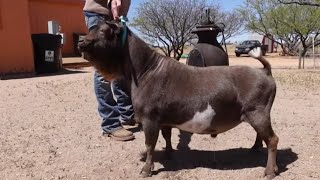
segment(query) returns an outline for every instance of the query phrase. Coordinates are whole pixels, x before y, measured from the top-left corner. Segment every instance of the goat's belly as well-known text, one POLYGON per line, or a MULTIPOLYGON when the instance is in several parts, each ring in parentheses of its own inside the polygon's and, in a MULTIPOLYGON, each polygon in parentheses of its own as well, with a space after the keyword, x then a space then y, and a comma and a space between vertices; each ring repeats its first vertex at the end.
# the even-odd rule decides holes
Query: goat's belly
POLYGON ((192 121, 188 121, 188 122, 178 125, 176 125, 177 128, 181 130, 193 133, 202 134, 211 134, 211 132, 209 130, 211 126, 209 125, 210 123, 209 121, 205 123, 196 122, 192 121))
POLYGON ((194 133, 203 134, 209 133, 208 130, 212 128, 211 127, 213 123, 214 118, 216 114, 214 110, 209 104, 207 108, 207 109, 201 112, 196 112, 192 119, 188 120, 185 122, 181 124, 174 126, 177 127, 179 129, 190 132, 194 133))
POLYGON ((231 129, 235 127, 240 124, 240 121, 235 121, 227 120, 222 122, 224 122, 223 124, 220 120, 220 123, 216 123, 216 120, 209 120, 201 122, 193 121, 189 121, 179 125, 175 125, 174 127, 175 127, 184 131, 185 131, 198 134, 213 134, 218 135, 216 134, 222 133, 231 129))
POLYGON ((223 119, 217 118, 220 116, 217 116, 215 111, 214 110, 209 104, 207 108, 207 109, 201 112, 196 112, 192 119, 188 120, 182 124, 174 125, 176 128, 189 132, 200 134, 218 134, 224 132, 233 128, 239 124, 241 123, 240 118, 236 117, 224 117, 227 119, 223 119))

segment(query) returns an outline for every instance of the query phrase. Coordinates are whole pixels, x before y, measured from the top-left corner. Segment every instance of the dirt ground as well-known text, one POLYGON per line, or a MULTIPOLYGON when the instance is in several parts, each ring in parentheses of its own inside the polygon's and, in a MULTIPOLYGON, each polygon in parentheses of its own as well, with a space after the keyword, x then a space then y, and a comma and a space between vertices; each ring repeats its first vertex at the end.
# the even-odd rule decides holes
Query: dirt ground
MULTIPOLYGON (((101 136, 100 119, 97 113, 96 102, 93 90, 93 71, 91 67, 81 69, 67 69, 62 74, 5 80, 0 80, 0 179, 11 180, 69 179, 74 180, 88 179, 95 180, 140 179, 139 173, 143 165, 144 135, 137 127, 128 127, 136 136, 135 141, 123 142, 112 141, 107 137, 101 136)), ((278 148, 278 165, 280 169, 280 175, 275 179, 320 179, 320 70, 312 70, 310 61, 307 70, 297 70, 297 59, 290 59, 270 57, 269 60, 273 66, 273 73, 277 83, 277 94, 272 111, 272 121, 273 127, 280 140, 278 148)), ((159 135, 156 151, 154 175, 150 179, 167 179, 171 180, 188 179, 208 180, 213 179, 237 179, 244 180, 261 178, 266 164, 266 150, 260 153, 253 153, 248 149, 253 145, 255 138, 255 132, 249 125, 244 123, 214 139, 207 135, 196 135, 180 134, 178 130, 174 130, 172 140, 175 151, 172 160, 163 160, 164 139, 159 135)), ((261 67, 259 63, 247 57, 231 58, 231 65, 240 64, 261 67)))

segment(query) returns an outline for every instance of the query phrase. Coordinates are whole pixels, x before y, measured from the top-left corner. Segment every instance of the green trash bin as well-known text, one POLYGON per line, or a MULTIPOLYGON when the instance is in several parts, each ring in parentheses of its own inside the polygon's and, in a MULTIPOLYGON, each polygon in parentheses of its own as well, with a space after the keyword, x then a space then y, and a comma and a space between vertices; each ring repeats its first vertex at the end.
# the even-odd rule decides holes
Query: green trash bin
POLYGON ((62 69, 61 40, 63 38, 59 35, 47 34, 32 34, 32 39, 34 52, 34 56, 35 70, 37 74, 49 73, 53 73, 58 72, 62 69))

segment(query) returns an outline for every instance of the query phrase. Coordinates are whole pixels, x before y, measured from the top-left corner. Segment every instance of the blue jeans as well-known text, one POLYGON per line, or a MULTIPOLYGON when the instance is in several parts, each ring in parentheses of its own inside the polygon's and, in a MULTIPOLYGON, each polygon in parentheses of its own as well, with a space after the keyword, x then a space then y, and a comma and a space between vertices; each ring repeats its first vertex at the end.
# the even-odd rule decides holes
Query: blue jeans
MULTIPOLYGON (((98 111, 102 119, 102 130, 107 133, 111 133, 121 128, 122 128, 121 123, 129 120, 133 119, 134 114, 131 99, 129 95, 129 91, 124 80, 116 80, 111 82, 111 83, 107 81, 103 78, 99 72, 95 72, 94 77, 94 88, 96 96, 98 103, 98 111)), ((96 26, 97 26, 100 21, 104 21, 106 17, 97 13, 85 12, 85 18, 88 29, 91 30, 96 26)))

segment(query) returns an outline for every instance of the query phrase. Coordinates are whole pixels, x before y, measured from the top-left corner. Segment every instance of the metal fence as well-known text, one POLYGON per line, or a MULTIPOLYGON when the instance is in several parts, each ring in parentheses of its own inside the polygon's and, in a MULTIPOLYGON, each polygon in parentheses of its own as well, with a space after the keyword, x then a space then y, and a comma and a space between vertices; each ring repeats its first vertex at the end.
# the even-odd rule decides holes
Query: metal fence
POLYGON ((308 50, 304 58, 302 66, 304 68, 309 68, 320 69, 320 46, 318 46, 313 49, 308 50))

